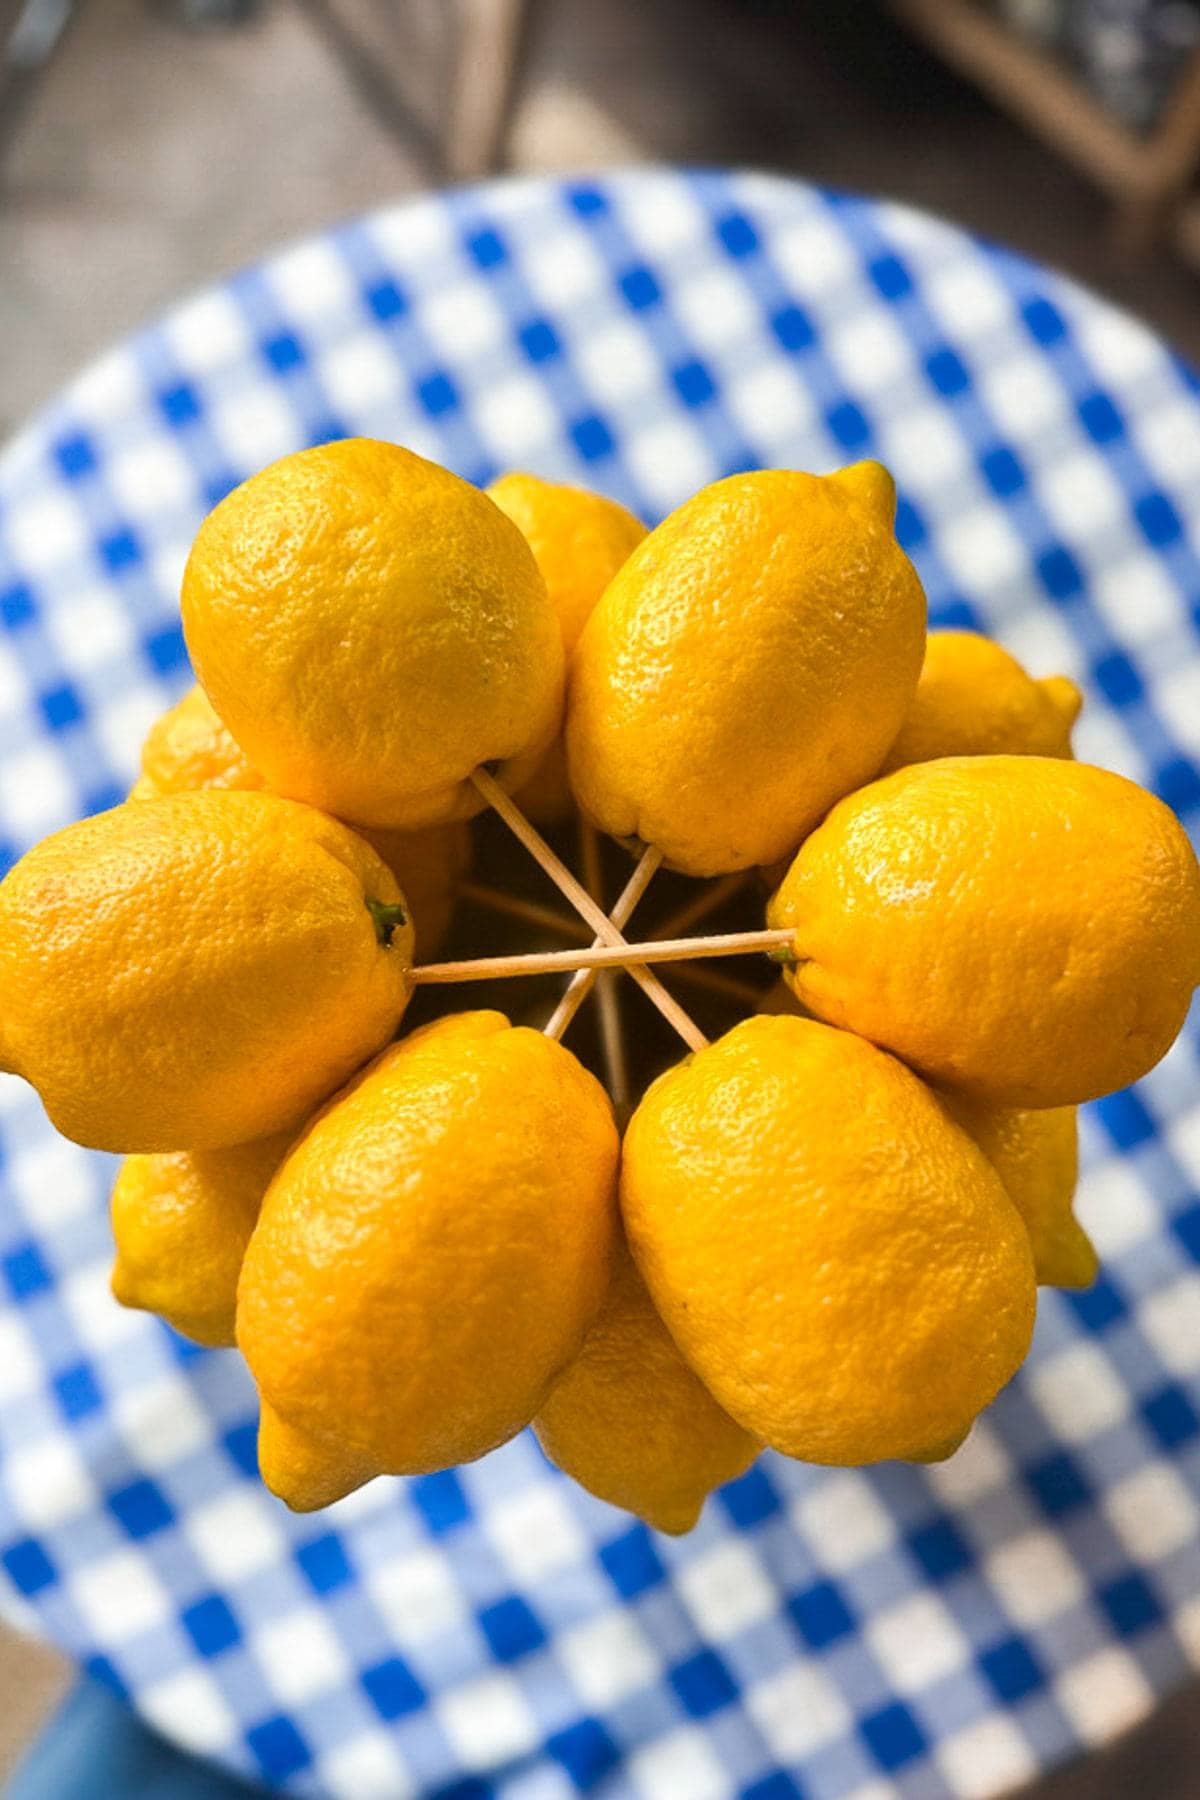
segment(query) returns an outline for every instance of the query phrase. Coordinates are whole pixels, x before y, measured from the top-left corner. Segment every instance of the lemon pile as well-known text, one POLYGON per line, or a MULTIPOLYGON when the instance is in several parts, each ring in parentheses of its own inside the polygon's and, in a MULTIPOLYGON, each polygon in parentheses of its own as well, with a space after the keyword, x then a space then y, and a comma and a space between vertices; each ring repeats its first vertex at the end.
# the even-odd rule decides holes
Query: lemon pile
POLYGON ((1073 760, 1070 737, 1081 695, 1066 678, 1033 679, 1001 648, 967 632, 926 633, 924 593, 895 536, 892 479, 873 462, 822 477, 781 470, 740 474, 702 491, 650 533, 612 500, 514 473, 485 493, 396 445, 353 439, 285 457, 232 492, 200 527, 183 577, 182 621, 199 684, 151 729, 129 802, 41 842, 0 883, 0 1065, 33 1083, 60 1131, 125 1158, 113 1193, 114 1293, 207 1345, 239 1345, 261 1394, 260 1467, 269 1487, 297 1510, 323 1507, 377 1475, 428 1472, 482 1456, 531 1423, 548 1457, 592 1492, 673 1533, 692 1527, 709 1490, 745 1469, 763 1446, 825 1465, 948 1456, 1019 1366, 1031 1341, 1038 1283, 1086 1285, 1096 1257, 1074 1214, 1077 1105, 1145 1075, 1177 1036, 1200 974, 1200 868, 1173 814, 1130 781, 1073 760), (405 1033, 415 965, 436 954, 467 868, 484 769, 536 820, 573 813, 696 880, 763 870, 786 988, 651 1084, 621 1138, 608 1093, 562 1042, 490 1010, 453 1011, 405 1033))

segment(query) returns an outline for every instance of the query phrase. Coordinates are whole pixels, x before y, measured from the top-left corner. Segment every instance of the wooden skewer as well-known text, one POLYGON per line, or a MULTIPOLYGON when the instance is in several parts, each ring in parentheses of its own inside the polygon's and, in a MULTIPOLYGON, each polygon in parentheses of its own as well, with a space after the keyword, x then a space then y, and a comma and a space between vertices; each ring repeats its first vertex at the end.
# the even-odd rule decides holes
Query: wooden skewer
POLYGON ((465 881, 459 884, 459 896, 478 906, 552 932, 556 935, 581 944, 593 942, 593 935, 581 921, 551 908, 473 881, 465 881))
MULTIPOLYGON (((661 863, 661 853, 648 848, 643 854, 610 914, 611 923, 621 929, 627 922, 661 863)), ((593 969, 581 967, 570 983, 545 1029, 548 1036, 561 1037, 598 977, 593 969)), ((611 985, 611 975, 602 981, 602 985, 611 985)), ((594 948, 602 947, 597 943, 594 948)))
MULTIPOLYGON (((594 976, 602 1047, 608 1081, 608 1091, 618 1120, 623 1123, 629 1109, 630 1083, 618 975, 610 971, 594 976)), ((603 903, 604 889, 599 836, 595 828, 587 819, 580 818, 579 833, 584 881, 593 898, 603 903)), ((560 1039, 585 996, 585 989, 573 1003, 571 997, 576 985, 588 981, 590 971, 580 971, 574 975, 545 1029, 547 1034, 560 1039)), ((641 893, 655 870, 651 866, 641 881, 644 858, 627 884, 626 893, 632 888, 641 893)), ((626 897, 623 893, 609 915, 615 925, 623 928, 630 914, 620 915, 626 897)))
POLYGON ((660 935, 665 938, 681 937, 694 925, 710 915, 747 885, 750 872, 744 871, 722 877, 707 886, 659 925, 660 935))
POLYGON ((617 935, 619 941, 562 950, 419 965, 413 971, 414 982, 440 984, 587 969, 625 968, 631 971, 648 962, 675 962, 784 950, 794 942, 793 931, 783 928, 698 937, 628 943, 617 935))
MULTIPOLYGON (((628 948, 618 928, 613 926, 603 910, 524 816, 509 796, 485 769, 475 770, 472 780, 483 798, 490 804, 606 946, 628 948)), ((708 1041, 686 1012, 650 970, 631 959, 626 965, 647 996, 693 1051, 704 1048, 708 1041)))

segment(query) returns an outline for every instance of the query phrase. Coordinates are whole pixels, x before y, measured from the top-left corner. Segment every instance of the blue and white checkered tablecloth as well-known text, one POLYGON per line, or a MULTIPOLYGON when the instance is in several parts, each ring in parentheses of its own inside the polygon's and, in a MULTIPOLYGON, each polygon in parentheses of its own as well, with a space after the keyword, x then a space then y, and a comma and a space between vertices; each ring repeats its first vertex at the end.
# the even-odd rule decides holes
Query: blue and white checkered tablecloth
MULTIPOLYGON (((991 1795, 1125 1729, 1200 1666, 1200 1042, 1194 1029, 1141 1088, 1087 1109, 1082 1214, 1104 1257, 1103 1277, 1083 1296, 1044 1295, 1031 1362, 952 1461, 931 1470, 816 1471, 769 1456, 712 1502, 694 1536, 668 1542, 549 1471, 529 1434, 473 1467, 406 1483, 378 1482, 320 1517, 292 1518, 256 1482, 252 1389, 236 1355, 199 1352, 108 1297, 110 1163, 59 1140, 26 1087, 0 1084, 0 1606, 129 1696, 154 1726, 206 1756, 288 1791, 356 1800, 560 1800, 587 1791, 615 1800, 822 1800, 991 1795)), ((10 446, 0 465, 0 819, 4 856, 125 792, 145 727, 189 680, 176 608, 181 563, 201 515, 238 480, 284 451, 349 431, 397 438, 481 483, 512 464, 602 488, 652 519, 716 476, 753 464, 828 467, 875 454, 899 477, 901 535, 925 578, 936 622, 972 622, 996 634, 1038 672, 1068 672, 1089 692, 1079 752, 1135 776, 1200 824, 1200 383, 1145 330, 1052 275, 913 213, 757 176, 644 172, 589 181, 504 183, 392 209, 303 244, 200 295, 97 363, 10 446)))

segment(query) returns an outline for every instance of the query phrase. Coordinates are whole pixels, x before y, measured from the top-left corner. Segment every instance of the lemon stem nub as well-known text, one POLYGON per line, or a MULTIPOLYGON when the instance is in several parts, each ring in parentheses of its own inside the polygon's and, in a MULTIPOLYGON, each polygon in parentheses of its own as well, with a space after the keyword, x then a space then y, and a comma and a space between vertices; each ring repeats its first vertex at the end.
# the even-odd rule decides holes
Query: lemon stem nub
POLYGON ((390 946, 396 929, 408 923, 408 914, 404 905, 382 903, 368 897, 364 902, 372 918, 379 943, 385 948, 390 946))

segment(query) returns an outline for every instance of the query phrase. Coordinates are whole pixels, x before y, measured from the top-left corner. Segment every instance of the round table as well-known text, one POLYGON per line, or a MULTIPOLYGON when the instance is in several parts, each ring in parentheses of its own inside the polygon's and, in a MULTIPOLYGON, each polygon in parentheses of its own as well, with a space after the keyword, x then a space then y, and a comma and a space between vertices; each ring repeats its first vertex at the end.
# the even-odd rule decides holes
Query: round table
MULTIPOLYGON (((416 1481, 379 1481, 321 1516, 293 1518, 256 1481, 252 1390, 236 1354, 201 1352, 109 1298, 106 1196, 114 1166, 57 1138, 28 1088, 0 1085, 0 1608, 120 1689, 158 1729, 204 1756, 297 1795, 555 1800, 582 1792, 660 1800, 989 1796, 1127 1728, 1200 1665, 1200 1258, 1198 1038, 1191 1030, 1149 1080, 1085 1111, 1082 1211, 1105 1265, 1087 1294, 1044 1293, 1032 1358, 955 1458, 940 1467, 823 1472, 769 1455, 712 1501, 694 1535, 667 1541, 565 1483, 526 1434, 480 1464, 416 1481)), ((719 475, 756 464, 825 469, 871 454, 891 465, 900 487, 899 531, 926 581, 934 622, 978 624, 1041 672, 1067 672, 1088 689, 1078 752, 1143 780, 1192 822, 1199 820, 1200 414, 1197 378, 1142 328, 1055 276, 914 213, 755 175, 645 171, 570 183, 510 181, 390 209, 304 243, 199 295, 97 363, 9 447, 0 465, 0 830, 4 856, 125 793, 145 727, 189 682, 176 605, 181 564, 199 519, 238 480, 281 453, 346 432, 396 438, 480 483, 513 464, 604 489, 652 520, 719 475)))

